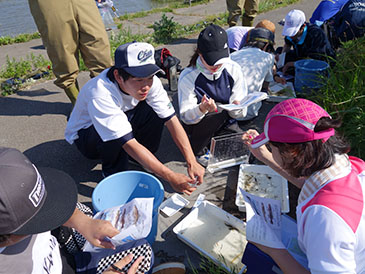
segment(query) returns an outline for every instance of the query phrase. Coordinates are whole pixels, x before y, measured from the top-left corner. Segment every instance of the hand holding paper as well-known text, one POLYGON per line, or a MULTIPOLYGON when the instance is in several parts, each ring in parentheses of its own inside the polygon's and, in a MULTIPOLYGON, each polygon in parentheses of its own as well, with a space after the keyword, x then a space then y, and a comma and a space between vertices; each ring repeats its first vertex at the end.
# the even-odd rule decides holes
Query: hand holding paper
MULTIPOLYGON (((108 240, 115 246, 118 246, 131 241, 136 240, 147 237, 150 232, 152 226, 152 222, 153 198, 136 198, 124 205, 118 206, 98 212, 94 217, 94 219, 98 219, 110 221, 114 227, 118 229, 121 232, 108 240)), ((96 249, 98 249, 88 242, 86 242, 83 250, 91 252, 96 249)))

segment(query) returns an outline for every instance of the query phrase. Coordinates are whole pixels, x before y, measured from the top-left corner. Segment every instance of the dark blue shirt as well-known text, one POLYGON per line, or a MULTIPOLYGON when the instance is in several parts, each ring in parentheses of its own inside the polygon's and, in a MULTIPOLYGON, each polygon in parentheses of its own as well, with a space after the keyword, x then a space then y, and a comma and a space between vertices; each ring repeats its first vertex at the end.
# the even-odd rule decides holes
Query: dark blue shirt
POLYGON ((293 46, 296 57, 297 60, 307 58, 327 61, 327 56, 335 58, 335 53, 331 46, 329 41, 326 36, 323 30, 319 26, 307 23, 307 32, 304 40, 301 44, 292 40, 288 37, 285 37, 285 43, 293 46))

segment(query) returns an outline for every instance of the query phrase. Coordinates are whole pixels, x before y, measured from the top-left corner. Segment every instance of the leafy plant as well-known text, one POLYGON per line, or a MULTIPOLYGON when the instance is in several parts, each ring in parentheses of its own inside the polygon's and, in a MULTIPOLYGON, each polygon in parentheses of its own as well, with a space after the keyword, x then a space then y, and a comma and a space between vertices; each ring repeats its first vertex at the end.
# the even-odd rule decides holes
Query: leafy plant
POLYGON ((10 59, 7 55, 6 60, 5 68, 0 72, 0 78, 12 78, 21 77, 31 72, 32 68, 32 65, 30 60, 25 60, 21 59, 17 62, 15 58, 10 59))
POLYGON ((153 34, 153 38, 156 43, 161 43, 165 44, 168 43, 177 37, 177 31, 180 26, 178 23, 173 21, 173 17, 168 18, 164 12, 160 21, 154 23, 153 26, 154 33, 153 34))
POLYGON ((42 55, 35 56, 33 53, 29 56, 28 54, 25 60, 21 58, 18 62, 15 58, 9 58, 7 55, 6 62, 3 68, 0 69, 0 79, 4 79, 1 81, 1 94, 6 95, 10 94, 17 90, 22 86, 27 83, 27 80, 33 77, 46 71, 47 75, 52 63, 42 55))
POLYGON ((342 48, 338 54, 335 66, 331 69, 329 78, 324 87, 316 94, 308 97, 326 109, 334 117, 341 116, 343 122, 340 130, 351 144, 352 149, 350 153, 361 158, 365 158, 365 127, 364 125, 365 117, 365 37, 342 44, 342 48))

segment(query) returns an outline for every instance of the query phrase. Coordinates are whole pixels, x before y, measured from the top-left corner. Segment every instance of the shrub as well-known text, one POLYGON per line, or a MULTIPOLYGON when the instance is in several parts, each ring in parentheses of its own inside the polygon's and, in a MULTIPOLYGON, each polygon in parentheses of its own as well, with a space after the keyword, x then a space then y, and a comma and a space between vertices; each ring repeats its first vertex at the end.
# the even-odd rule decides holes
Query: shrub
POLYGON ((156 43, 160 43, 164 44, 168 43, 177 37, 177 32, 178 28, 182 28, 181 27, 179 23, 173 21, 173 17, 168 18, 163 12, 161 20, 159 21, 154 23, 153 26, 154 33, 153 34, 153 38, 156 43))

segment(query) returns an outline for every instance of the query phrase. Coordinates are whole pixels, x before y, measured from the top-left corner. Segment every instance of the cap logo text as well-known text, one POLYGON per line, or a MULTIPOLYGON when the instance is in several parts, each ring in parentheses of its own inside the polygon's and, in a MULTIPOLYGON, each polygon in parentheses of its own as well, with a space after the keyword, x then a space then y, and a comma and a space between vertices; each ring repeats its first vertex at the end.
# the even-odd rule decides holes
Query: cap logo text
POLYGON ((33 165, 37 173, 37 180, 35 185, 33 189, 29 195, 29 199, 35 207, 38 207, 41 202, 43 197, 45 193, 45 185, 42 178, 39 173, 35 166, 33 165))
POLYGON ((141 63, 144 62, 151 57, 152 57, 153 53, 152 54, 152 50, 143 50, 145 51, 140 51, 138 54, 137 58, 141 63))

